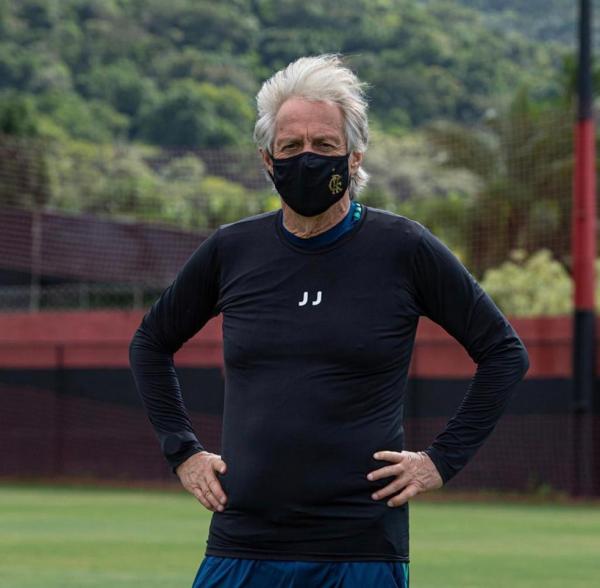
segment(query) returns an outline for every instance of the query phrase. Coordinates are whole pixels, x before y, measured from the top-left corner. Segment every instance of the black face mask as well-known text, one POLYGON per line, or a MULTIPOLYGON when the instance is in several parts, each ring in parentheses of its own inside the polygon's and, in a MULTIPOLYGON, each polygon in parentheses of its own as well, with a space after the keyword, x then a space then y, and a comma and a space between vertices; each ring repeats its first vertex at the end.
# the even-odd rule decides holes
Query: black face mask
POLYGON ((272 158, 273 164, 273 172, 271 176, 278 192, 287 205, 300 215, 309 217, 321 214, 333 204, 342 198, 349 185, 348 154, 339 156, 325 156, 310 152, 304 152, 288 158, 272 158))

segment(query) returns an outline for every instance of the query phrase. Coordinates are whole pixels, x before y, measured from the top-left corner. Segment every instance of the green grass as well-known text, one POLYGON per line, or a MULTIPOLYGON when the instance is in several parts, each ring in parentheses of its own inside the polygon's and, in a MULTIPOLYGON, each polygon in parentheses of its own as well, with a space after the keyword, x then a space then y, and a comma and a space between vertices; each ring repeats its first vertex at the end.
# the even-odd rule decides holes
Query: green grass
POLYGON ((476 588, 590 588, 597 585, 600 577, 600 506, 581 506, 483 503, 477 504, 453 503, 442 504, 422 502, 412 504, 411 529, 412 553, 411 570, 413 587, 476 588))
MULTIPOLYGON (((204 550, 210 515, 186 493, 137 490, 120 490, 0 485, 0 586, 14 588, 123 588, 127 587, 160 588, 190 587, 204 550)), ((588 588, 597 584, 600 575, 600 506, 547 505, 416 501, 411 506, 411 588, 565 588, 588 588)))

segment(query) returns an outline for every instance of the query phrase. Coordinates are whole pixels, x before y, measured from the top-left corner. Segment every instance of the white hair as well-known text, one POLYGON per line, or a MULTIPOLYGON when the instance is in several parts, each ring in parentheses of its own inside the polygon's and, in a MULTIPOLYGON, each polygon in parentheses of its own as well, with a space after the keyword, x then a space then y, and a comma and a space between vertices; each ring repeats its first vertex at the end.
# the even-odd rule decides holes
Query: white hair
MULTIPOLYGON (((354 151, 365 153, 368 143, 368 131, 367 102, 365 98, 365 86, 351 70, 344 66, 340 56, 333 54, 325 54, 317 56, 299 58, 264 82, 256 98, 257 102, 258 116, 254 131, 254 139, 259 148, 271 153, 275 136, 276 116, 283 103, 291 97, 298 97, 313 101, 330 101, 338 105, 343 112, 348 153, 354 151)), ((360 166, 350 180, 350 197, 354 198, 367 184, 369 174, 360 166)))

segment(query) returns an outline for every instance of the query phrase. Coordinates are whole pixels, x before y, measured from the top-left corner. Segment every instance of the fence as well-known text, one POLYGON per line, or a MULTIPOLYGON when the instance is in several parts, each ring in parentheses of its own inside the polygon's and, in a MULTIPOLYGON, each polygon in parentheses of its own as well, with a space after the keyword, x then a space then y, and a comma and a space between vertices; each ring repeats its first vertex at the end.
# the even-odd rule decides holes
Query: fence
MULTIPOLYGON (((126 358, 127 343, 144 310, 168 283, 199 243, 217 226, 281 205, 265 178, 256 151, 250 148, 223 151, 159 149, 133 145, 99 146, 35 142, 0 136, 0 396, 3 408, 0 441, 5 450, 0 475, 53 475, 171 479, 135 393, 126 358), (89 312, 52 314, 55 309, 82 309, 89 312), (114 323, 122 329, 116 337, 105 333, 114 323), (101 308, 133 311, 109 314, 93 311, 101 308)), ((364 164, 372 176, 368 187, 359 197, 363 202, 419 220, 446 242, 511 314, 519 310, 550 315, 570 312, 570 213, 572 170, 571 112, 543 111, 516 104, 508 112, 492 114, 475 129, 448 123, 433 125, 409 137, 374 136, 364 164), (491 268, 501 272, 488 280, 491 268)), ((576 494, 598 494, 599 412, 579 416, 571 410, 570 321, 563 319, 518 322, 532 357, 532 369, 491 440, 455 482, 454 487, 516 489, 552 488, 576 494)), ((410 382, 406 416, 406 446, 417 449, 427 445, 443 425, 464 392, 473 367, 444 337, 422 330, 417 341, 410 382)), ((219 449, 223 386, 219 334, 202 332, 198 341, 180 354, 178 363, 194 421, 207 447, 219 449)))
POLYGON ((158 296, 164 287, 139 284, 121 284, 109 283, 105 284, 90 282, 80 282, 73 284, 64 285, 26 286, 6 286, 0 287, 0 310, 4 312, 11 312, 27 310, 40 311, 39 310, 109 308, 121 308, 140 309, 147 308, 158 296))
MULTIPOLYGON (((502 112, 490 114, 478 127, 466 127, 451 123, 438 123, 410 136, 398 138, 374 133, 364 163, 372 178, 360 197, 365 203, 404 214, 426 224, 458 253, 477 276, 508 258, 514 248, 531 252, 545 248, 568 267, 570 212, 573 160, 572 113, 569 108, 544 110, 523 101, 502 112)), ((0 135, 0 206, 43 212, 90 216, 122 223, 142 222, 207 234, 220 224, 279 207, 279 200, 266 179, 257 151, 252 147, 216 150, 196 149, 160 149, 133 145, 101 146, 20 140, 0 135)), ((32 229, 29 242, 44 238, 32 229)))
MULTIPOLYGON (((148 481, 175 481, 164 460, 137 395, 127 364, 128 341, 141 318, 140 312, 107 311, 0 315, 0 396, 3 408, 0 441, 4 456, 0 464, 0 477, 77 477, 148 481)), ((554 490, 579 495, 600 495, 600 414, 578 415, 571 412, 570 369, 570 319, 527 319, 514 321, 529 350, 532 365, 526 380, 520 384, 505 416, 483 449, 450 485, 456 489, 543 491, 554 490)), ((465 392, 474 367, 464 350, 437 326, 425 320, 419 329, 411 370, 405 414, 406 448, 417 450, 427 446, 446 423, 465 392)), ((190 415, 200 438, 209 449, 219 451, 224 384, 220 319, 213 320, 176 355, 176 362, 190 415)))

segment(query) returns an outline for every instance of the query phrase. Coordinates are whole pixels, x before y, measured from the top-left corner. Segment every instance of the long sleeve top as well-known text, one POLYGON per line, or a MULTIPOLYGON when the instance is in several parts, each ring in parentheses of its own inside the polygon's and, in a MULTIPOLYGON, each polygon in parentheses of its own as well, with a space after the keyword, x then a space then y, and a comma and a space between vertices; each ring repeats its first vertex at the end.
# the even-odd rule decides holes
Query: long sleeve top
POLYGON ((211 318, 222 312, 225 373, 225 390, 221 454, 229 469, 219 478, 229 500, 224 511, 213 514, 206 554, 260 559, 408 561, 408 506, 390 508, 370 495, 391 480, 367 481, 366 474, 383 465, 372 457, 379 450, 403 451, 403 410, 409 366, 419 316, 427 316, 442 326, 464 347, 478 367, 455 416, 426 450, 446 483, 463 468, 492 431, 529 364, 525 348, 510 324, 456 257, 422 225, 398 215, 365 206, 361 218, 335 240, 319 248, 304 248, 285 237, 280 211, 267 213, 222 226, 203 242, 145 316, 130 345, 130 359, 137 386, 168 463, 174 468, 203 448, 187 414, 173 363, 173 354, 211 318))

